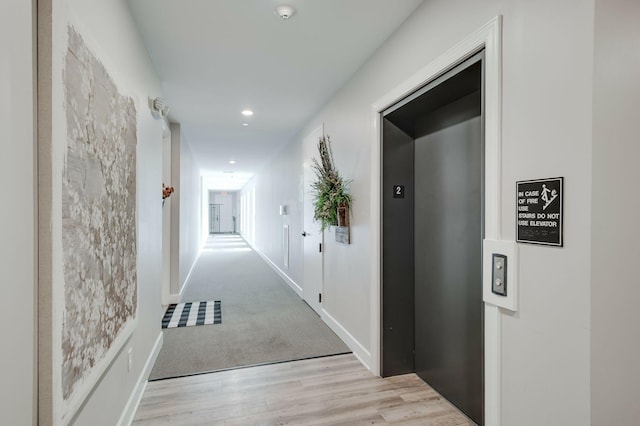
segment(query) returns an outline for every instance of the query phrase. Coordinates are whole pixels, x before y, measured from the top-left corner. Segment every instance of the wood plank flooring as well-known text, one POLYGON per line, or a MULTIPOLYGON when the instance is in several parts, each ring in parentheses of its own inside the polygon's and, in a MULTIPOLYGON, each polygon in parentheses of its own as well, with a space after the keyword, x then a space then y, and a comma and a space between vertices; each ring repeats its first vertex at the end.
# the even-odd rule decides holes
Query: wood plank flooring
POLYGON ((149 382, 132 425, 218 425, 222 426, 249 425, 371 425, 387 424, 449 426, 474 425, 471 421, 414 374, 385 378, 375 377, 351 354, 240 369, 188 377, 149 382))

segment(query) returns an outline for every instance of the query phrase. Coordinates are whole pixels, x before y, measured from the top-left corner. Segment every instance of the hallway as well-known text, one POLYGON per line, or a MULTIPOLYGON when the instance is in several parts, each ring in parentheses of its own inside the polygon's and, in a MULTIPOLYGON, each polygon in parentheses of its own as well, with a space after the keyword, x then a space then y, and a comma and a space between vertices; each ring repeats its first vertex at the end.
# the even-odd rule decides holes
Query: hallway
POLYGON ((153 380, 252 365, 308 358, 349 352, 348 348, 329 328, 308 305, 301 300, 240 236, 227 234, 210 236, 195 265, 182 298, 182 302, 221 300, 222 324, 164 329, 164 343, 149 379, 153 380))
MULTIPOLYGON (((5 226, 0 251, 0 269, 8 302, 1 332, 8 343, 1 353, 0 411, 5 425, 97 426, 130 425, 146 388, 142 411, 166 401, 182 404, 171 416, 192 411, 213 411, 214 400, 239 417, 265 414, 265 404, 276 410, 264 422, 300 421, 293 410, 317 407, 336 413, 349 405, 356 419, 376 423, 397 420, 387 405, 372 412, 333 385, 346 371, 327 377, 304 375, 270 386, 246 377, 268 370, 284 376, 287 369, 336 357, 232 369, 239 365, 318 355, 347 347, 373 376, 382 374, 389 341, 384 298, 384 275, 400 276, 416 268, 385 268, 385 257, 407 258, 389 249, 399 233, 383 233, 385 219, 402 226, 416 221, 388 215, 383 200, 395 205, 414 203, 418 191, 428 207, 444 205, 422 191, 426 186, 446 188, 437 182, 419 185, 409 176, 385 177, 384 113, 407 95, 433 87, 450 69, 484 50, 482 98, 484 156, 478 183, 483 184, 482 299, 483 423, 488 426, 635 425, 640 417, 640 328, 635 314, 640 294, 636 264, 640 254, 640 228, 633 225, 640 207, 634 184, 639 181, 640 87, 640 0, 551 1, 295 0, 289 6, 263 0, 178 2, 170 0, 4 0, 0 9, 0 76, 3 137, 0 171, 5 203, 0 219, 5 226), (320 137, 331 137, 335 169, 347 183, 352 202, 348 230, 325 229, 324 235, 309 230, 307 201, 320 137), (236 194, 237 226, 256 253, 238 241, 221 241, 218 258, 212 242, 205 250, 208 189, 236 194), (184 300, 221 300, 221 323, 161 331, 165 303, 184 300), (208 376, 237 380, 245 386, 197 385, 189 396, 180 383, 209 379, 205 375, 148 382, 157 360, 154 378, 231 368, 208 376), (554 212, 544 211, 543 189, 517 189, 548 181, 563 182, 554 212), (560 246, 520 235, 557 218, 560 246), (332 351, 309 336, 311 327, 337 345, 332 351), (160 395, 167 384, 184 393, 160 395), (318 260, 318 272, 310 273, 309 258, 318 260), (322 303, 322 310, 310 310, 299 297, 311 304, 322 303)), ((471 232, 452 215, 455 226, 439 227, 430 211, 417 214, 430 232, 444 234, 447 248, 471 232)), ((427 258, 413 259, 423 271, 438 272, 440 265, 460 265, 461 254, 437 249, 427 258)), ((469 319, 467 310, 438 305, 426 324, 450 327, 469 319)), ((428 348, 427 335, 413 329, 408 340, 428 348)), ((382 397, 366 385, 357 391, 368 401, 382 397)), ((399 302, 393 312, 415 311, 415 302, 399 302)), ((467 211, 457 197, 445 198, 461 214, 467 211)), ((455 184, 466 172, 449 166, 455 184)), ((435 173, 446 165, 417 164, 435 173)))

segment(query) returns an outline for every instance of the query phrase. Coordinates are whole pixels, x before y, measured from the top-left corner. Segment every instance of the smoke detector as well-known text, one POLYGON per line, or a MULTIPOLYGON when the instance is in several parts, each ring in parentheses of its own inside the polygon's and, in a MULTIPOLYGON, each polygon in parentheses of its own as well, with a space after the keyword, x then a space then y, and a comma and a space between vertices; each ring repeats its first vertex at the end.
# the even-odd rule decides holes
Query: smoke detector
POLYGON ((293 6, 285 5, 280 5, 275 8, 275 14, 281 18, 281 19, 286 20, 290 19, 296 12, 296 10, 293 6))

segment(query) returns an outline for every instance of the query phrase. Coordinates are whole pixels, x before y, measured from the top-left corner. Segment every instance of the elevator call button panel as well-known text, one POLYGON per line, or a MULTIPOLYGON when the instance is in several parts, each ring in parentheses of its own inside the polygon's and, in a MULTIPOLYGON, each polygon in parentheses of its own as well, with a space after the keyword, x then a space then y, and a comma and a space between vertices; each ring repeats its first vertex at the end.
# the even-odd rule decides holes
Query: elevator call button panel
POLYGON ((492 293, 502 296, 507 296, 507 258, 505 255, 497 254, 493 254, 492 257, 492 293))
POLYGON ((494 306, 514 312, 518 312, 518 295, 519 291, 518 278, 518 270, 519 266, 518 255, 518 245, 515 241, 503 240, 495 240, 485 238, 483 241, 483 301, 494 306))

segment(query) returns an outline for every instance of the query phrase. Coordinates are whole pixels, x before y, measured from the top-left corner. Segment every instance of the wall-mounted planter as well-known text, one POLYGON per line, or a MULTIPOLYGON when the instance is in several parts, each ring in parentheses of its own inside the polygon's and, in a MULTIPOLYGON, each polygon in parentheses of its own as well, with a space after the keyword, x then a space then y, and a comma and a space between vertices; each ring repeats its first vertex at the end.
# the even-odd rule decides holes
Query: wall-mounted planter
POLYGON ((337 209, 337 216, 338 224, 335 228, 335 235, 336 241, 345 244, 350 244, 350 227, 349 216, 350 214, 348 205, 340 205, 337 209))
POLYGON ((336 228, 335 226, 335 237, 337 242, 344 244, 350 244, 350 227, 341 227, 337 226, 336 228))
POLYGON ((348 205, 342 205, 337 208, 337 212, 338 226, 341 227, 348 227, 349 225, 349 209, 348 205))
POLYGON ((335 225, 348 227, 349 214, 348 207, 353 201, 351 196, 348 191, 349 182, 341 177, 334 164, 329 136, 323 136, 319 139, 318 146, 320 161, 313 157, 311 166, 316 176, 317 180, 311 183, 311 187, 314 199, 314 220, 319 221, 323 230, 335 225), (341 220, 337 217, 341 215, 341 220))

